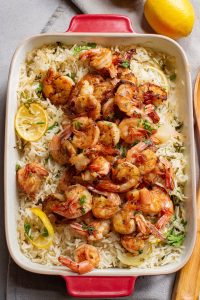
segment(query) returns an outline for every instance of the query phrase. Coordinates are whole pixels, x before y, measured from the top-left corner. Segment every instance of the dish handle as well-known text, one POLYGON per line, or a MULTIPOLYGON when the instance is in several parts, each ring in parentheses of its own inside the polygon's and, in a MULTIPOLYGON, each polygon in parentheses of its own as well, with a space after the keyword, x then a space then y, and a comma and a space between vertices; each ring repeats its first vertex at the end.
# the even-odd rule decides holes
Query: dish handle
POLYGON ((133 33, 135 32, 132 26, 132 23, 130 19, 126 16, 114 14, 83 14, 81 15, 77 15, 73 17, 71 21, 68 29, 67 32, 95 32, 124 33, 133 33))
POLYGON ((129 296, 133 291, 136 277, 117 277, 103 276, 99 277, 95 276, 91 277, 91 276, 63 276, 66 283, 66 287, 70 295, 74 297, 89 298, 105 298, 103 299, 109 298, 129 296))

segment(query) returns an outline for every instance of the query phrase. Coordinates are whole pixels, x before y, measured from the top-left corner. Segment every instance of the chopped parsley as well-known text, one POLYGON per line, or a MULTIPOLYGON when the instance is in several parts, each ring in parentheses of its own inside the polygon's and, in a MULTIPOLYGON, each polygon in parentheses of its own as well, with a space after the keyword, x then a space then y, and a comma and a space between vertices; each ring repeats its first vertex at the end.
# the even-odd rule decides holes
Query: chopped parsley
POLYGON ((128 60, 123 61, 120 65, 121 67, 126 68, 130 68, 130 64, 128 60))
POLYGON ((86 213, 85 208, 81 207, 81 211, 83 215, 84 214, 86 213))
POLYGON ((87 196, 83 195, 79 198, 79 202, 82 207, 86 202, 86 197, 87 196))
POLYGON ((151 134, 154 129, 150 123, 146 120, 143 120, 143 128, 149 132, 150 132, 151 134))
POLYGON ((176 76, 175 72, 174 74, 170 75, 170 80, 173 81, 175 80, 177 76, 176 76))
POLYGON ((143 253, 143 250, 138 250, 138 253, 141 254, 143 253))
POLYGON ((36 122, 35 124, 38 125, 42 125, 46 123, 44 122, 36 122))
POLYGON ((42 89, 43 88, 42 83, 39 83, 38 87, 35 89, 36 94, 39 96, 41 95, 42 89))
POLYGON ((50 131, 51 130, 59 125, 58 122, 55 122, 54 124, 48 127, 47 131, 50 131))
POLYGON ((183 243, 185 237, 185 233, 183 232, 179 232, 177 233, 174 228, 173 228, 169 230, 166 237, 167 239, 167 244, 168 244, 174 247, 180 247, 183 243))
POLYGON ((32 239, 31 232, 31 225, 28 223, 24 223, 24 230, 26 235, 31 239, 32 239))
POLYGON ((49 235, 48 230, 46 228, 46 226, 41 234, 43 237, 48 237, 49 235))
POLYGON ((68 72, 67 76, 69 77, 74 81, 75 81, 76 73, 73 73, 69 74, 68 72))
POLYGON ((181 131, 183 127, 183 122, 179 122, 177 126, 174 128, 178 131, 181 131))
POLYGON ((80 52, 84 50, 88 50, 91 49, 96 48, 96 43, 88 43, 84 45, 79 45, 75 46, 73 50, 74 52, 74 54, 78 54, 80 52))
POLYGON ((138 144, 139 142, 140 141, 136 139, 131 145, 131 147, 132 147, 138 144))
POLYGON ((127 147, 120 144, 118 144, 117 143, 116 148, 120 150, 120 153, 123 158, 126 157, 127 151, 127 147))
POLYGON ((73 124, 75 127, 75 129, 79 130, 82 126, 83 124, 82 123, 78 121, 74 121, 73 124))
POLYGON ((87 230, 89 234, 92 234, 94 232, 95 228, 93 226, 84 224, 83 223, 82 228, 83 230, 87 230))
POLYGON ((16 172, 22 167, 17 163, 16 162, 15 170, 16 168, 16 172))

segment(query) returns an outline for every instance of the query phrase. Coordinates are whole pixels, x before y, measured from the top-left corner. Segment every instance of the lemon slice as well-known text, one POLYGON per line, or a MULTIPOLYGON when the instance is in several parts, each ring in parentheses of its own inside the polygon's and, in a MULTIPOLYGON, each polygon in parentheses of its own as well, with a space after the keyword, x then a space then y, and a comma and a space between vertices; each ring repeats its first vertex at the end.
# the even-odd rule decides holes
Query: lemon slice
POLYGON ((44 249, 48 249, 51 245, 53 240, 54 234, 54 230, 52 225, 48 217, 47 216, 40 208, 34 207, 35 208, 31 208, 32 213, 38 217, 39 217, 46 229, 47 230, 45 236, 43 235, 39 235, 37 238, 33 239, 31 239, 28 235, 29 240, 32 244, 38 248, 44 249))
POLYGON ((153 81, 156 85, 157 84, 161 86, 165 89, 166 89, 167 93, 169 90, 169 85, 168 80, 166 76, 163 71, 155 67, 151 66, 145 66, 144 70, 152 72, 151 73, 151 80, 149 81, 153 81))
POLYGON ((36 141, 40 139, 44 134, 47 128, 48 124, 48 118, 46 112, 39 104, 35 103, 32 103, 28 105, 22 105, 18 110, 15 117, 15 128, 19 136, 23 139, 30 142, 36 141))

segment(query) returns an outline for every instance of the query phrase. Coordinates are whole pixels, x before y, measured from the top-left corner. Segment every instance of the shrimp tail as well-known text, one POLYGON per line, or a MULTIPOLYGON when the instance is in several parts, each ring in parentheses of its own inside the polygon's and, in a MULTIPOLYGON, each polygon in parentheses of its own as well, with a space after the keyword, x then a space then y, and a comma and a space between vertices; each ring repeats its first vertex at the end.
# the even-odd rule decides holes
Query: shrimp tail
POLYGON ((94 267, 90 262, 86 260, 79 263, 72 261, 70 258, 66 257, 67 258, 60 256, 59 255, 58 259, 61 264, 67 267, 72 270, 72 271, 80 274, 84 274, 89 272, 93 270, 94 268, 94 267))

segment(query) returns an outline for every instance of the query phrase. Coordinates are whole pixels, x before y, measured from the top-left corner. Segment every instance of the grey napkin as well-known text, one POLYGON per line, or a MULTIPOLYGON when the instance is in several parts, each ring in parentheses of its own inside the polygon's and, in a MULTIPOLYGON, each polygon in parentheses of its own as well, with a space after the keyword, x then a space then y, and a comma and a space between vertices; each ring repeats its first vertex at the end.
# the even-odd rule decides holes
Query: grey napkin
MULTIPOLYGON (((49 20, 43 28, 41 32, 65 31, 73 14, 80 13, 114 13, 123 14, 129 16, 133 22, 133 26, 137 32, 153 32, 143 18, 143 1, 137 0, 77 0, 65 1, 59 0, 59 5, 49 20)), ((21 269, 10 259, 8 268, 7 287, 7 300, 53 300, 57 299, 61 300, 67 299, 75 299, 66 294, 65 282, 57 276, 47 276, 30 273, 21 269)), ((133 295, 122 299, 143 300, 170 300, 175 274, 171 274, 169 275, 139 277, 136 282, 135 291, 133 295)), ((193 81, 196 75, 197 69, 200 64, 200 55, 199 48, 197 45, 198 35, 199 21, 197 18, 195 28, 189 38, 181 40, 180 43, 184 48, 188 55, 190 62, 190 66, 192 70, 193 81)), ((200 0, 193 0, 197 15, 199 15, 200 9, 200 0)))

